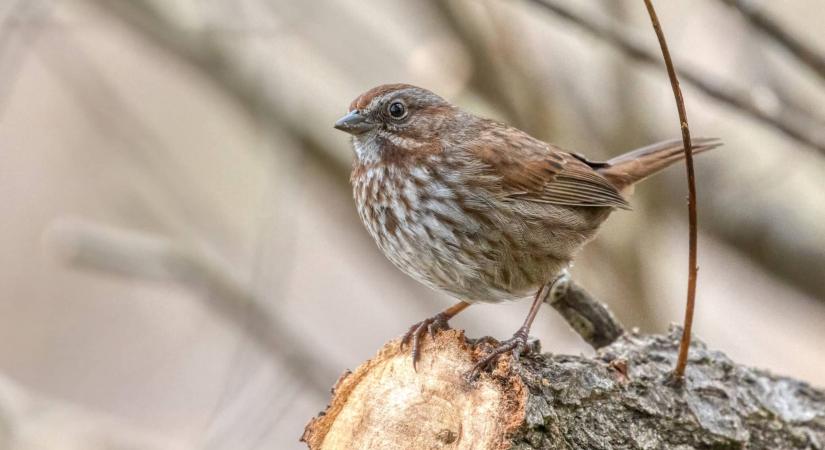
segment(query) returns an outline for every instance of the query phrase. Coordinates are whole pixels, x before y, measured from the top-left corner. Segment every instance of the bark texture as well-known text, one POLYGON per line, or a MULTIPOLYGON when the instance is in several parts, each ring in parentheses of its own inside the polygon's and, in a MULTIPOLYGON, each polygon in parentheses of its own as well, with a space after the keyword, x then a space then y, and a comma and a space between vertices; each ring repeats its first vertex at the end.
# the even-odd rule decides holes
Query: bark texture
POLYGON ((329 408, 308 424, 302 439, 313 449, 520 449, 822 449, 825 444, 825 393, 805 383, 736 364, 726 356, 694 340, 684 383, 679 385, 669 382, 681 332, 676 326, 666 335, 626 334, 591 357, 532 353, 515 364, 505 357, 494 371, 469 384, 462 376, 491 344, 490 340, 468 341, 460 331, 448 330, 425 342, 418 374, 414 372, 407 351, 399 348, 398 340, 388 343, 374 358, 338 380, 329 408))

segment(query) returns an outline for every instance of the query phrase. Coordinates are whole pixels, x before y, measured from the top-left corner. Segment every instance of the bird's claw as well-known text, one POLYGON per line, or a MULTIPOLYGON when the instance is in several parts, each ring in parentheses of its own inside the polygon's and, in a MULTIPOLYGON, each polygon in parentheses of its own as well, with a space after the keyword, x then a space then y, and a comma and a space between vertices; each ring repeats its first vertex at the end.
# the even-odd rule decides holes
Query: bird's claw
POLYGON ((411 343, 411 354, 413 362, 413 368, 417 372, 417 363, 420 358, 421 342, 426 332, 434 339, 436 332, 449 329, 448 318, 444 313, 439 313, 434 316, 412 325, 402 338, 401 343, 402 348, 411 343))
POLYGON ((513 361, 518 362, 521 356, 529 351, 527 329, 520 329, 509 339, 502 342, 486 356, 474 365, 472 369, 465 375, 468 381, 472 382, 477 378, 482 371, 491 370, 497 360, 506 353, 511 352, 513 361))

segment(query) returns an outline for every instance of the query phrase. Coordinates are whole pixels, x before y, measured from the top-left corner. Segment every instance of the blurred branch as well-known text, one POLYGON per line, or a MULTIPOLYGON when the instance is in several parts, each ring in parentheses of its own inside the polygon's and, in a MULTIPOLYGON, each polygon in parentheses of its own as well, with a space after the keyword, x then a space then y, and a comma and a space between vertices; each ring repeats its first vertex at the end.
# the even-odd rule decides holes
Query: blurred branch
POLYGON ((717 0, 736 10, 744 16, 752 26, 770 38, 786 50, 791 56, 814 72, 825 81, 825 57, 803 42, 783 27, 775 19, 758 9, 753 0, 717 0))
POLYGON ((32 450, 36 449, 63 450, 111 450, 115 449, 128 450, 182 450, 186 447, 154 431, 147 431, 130 424, 122 419, 55 398, 42 395, 19 384, 9 377, 0 374, 0 447, 4 450, 32 450))
POLYGON ((39 38, 44 27, 42 22, 49 17, 53 9, 50 2, 31 0, 18 0, 10 5, 0 24, 0 117, 2 117, 7 103, 6 101, 15 85, 15 81, 31 46, 39 38))
POLYGON ((496 53, 491 51, 486 44, 489 38, 474 21, 470 13, 461 3, 438 0, 434 0, 430 3, 446 20, 447 24, 456 34, 468 52, 473 62, 473 66, 479 69, 473 71, 473 77, 471 81, 476 90, 492 104, 502 109, 505 116, 516 126, 522 126, 520 118, 519 108, 514 99, 508 92, 508 85, 505 74, 501 71, 501 66, 496 53))
MULTIPOLYGON (((204 36, 175 22, 156 10, 150 2, 110 2, 103 0, 94 0, 100 9, 136 31, 159 47, 177 56, 200 71, 206 79, 212 82, 231 98, 256 121, 276 126, 296 140, 307 158, 345 189, 349 164, 341 157, 344 153, 335 154, 331 150, 341 147, 339 142, 330 142, 308 129, 306 123, 288 114, 274 91, 261 89, 260 80, 261 74, 244 70, 232 54, 204 36)), ((745 90, 722 86, 718 81, 699 76, 688 70, 682 70, 678 74, 684 81, 717 100, 729 104, 767 125, 777 129, 798 141, 819 149, 825 149, 823 142, 806 134, 813 129, 809 117, 796 121, 793 115, 786 115, 785 110, 763 107, 745 90)), ((582 17, 560 6, 554 0, 531 0, 564 19, 572 22, 641 62, 658 66, 658 57, 613 25, 602 24, 593 19, 582 17)), ((478 32, 468 28, 474 24, 461 21, 458 10, 453 10, 454 2, 433 1, 433 4, 446 13, 447 20, 464 41, 471 42, 478 32)), ((476 87, 492 103, 506 108, 507 87, 497 75, 491 82, 496 93, 491 95, 476 82, 476 87)), ((773 245, 783 245, 783 240, 770 240, 761 252, 788 255, 794 247, 773 248, 773 245)), ((484 67, 485 47, 479 46, 470 50, 477 67, 484 67)), ((389 271, 388 276, 397 276, 399 282, 406 281, 399 272, 389 271)))
POLYGON ((797 289, 821 301, 825 301, 825 254, 822 249, 822 239, 818 239, 819 235, 797 219, 799 213, 791 210, 783 211, 779 208, 775 207, 754 214, 754 208, 743 208, 735 203, 711 200, 703 205, 702 212, 708 218, 705 229, 734 248, 773 276, 781 278, 797 289))
MULTIPOLYGON (((117 87, 102 71, 95 60, 87 54, 82 44, 70 33, 63 33, 60 40, 52 39, 38 47, 38 53, 46 67, 50 68, 58 75, 57 79, 66 85, 65 92, 76 97, 74 104, 82 108, 84 117, 88 117, 99 135, 114 138, 120 144, 99 149, 92 147, 88 151, 97 150, 126 159, 130 168, 139 168, 151 178, 145 183, 163 192, 162 197, 155 197, 154 204, 160 199, 173 201, 173 205, 162 212, 158 211, 152 216, 166 227, 184 234, 192 234, 191 224, 210 228, 210 235, 225 238, 231 235, 228 216, 214 207, 211 199, 207 199, 196 191, 196 184, 185 176, 186 172, 177 159, 168 157, 171 153, 168 144, 149 124, 130 101, 121 94, 117 87)), ((52 25, 53 30, 59 25, 52 25)))
MULTIPOLYGON (((767 105, 759 102, 745 89, 726 83, 695 70, 682 68, 678 73, 679 77, 686 82, 712 98, 730 106, 797 141, 825 154, 825 134, 818 120, 796 110, 787 108, 783 105, 767 105)), ((632 59, 648 65, 659 65, 659 60, 654 53, 638 42, 636 38, 613 24, 606 23, 577 13, 554 0, 530 0, 535 4, 559 17, 572 23, 616 48, 632 59)))
POLYGON ((230 265, 215 255, 193 246, 184 245, 156 235, 115 228, 87 222, 63 220, 52 224, 45 234, 47 246, 65 264, 83 269, 100 271, 138 279, 179 283, 201 294, 205 305, 217 316, 239 331, 249 336, 259 347, 275 357, 284 361, 284 366, 299 379, 304 380, 320 393, 326 392, 330 381, 335 378, 336 371, 317 355, 317 350, 306 345, 306 337, 278 315, 271 312, 261 303, 246 283, 237 276, 230 265))
MULTIPOLYGON (((710 169, 703 172, 703 184, 708 191, 717 194, 704 196, 699 208, 700 214, 704 217, 702 231, 728 245, 767 273, 795 289, 825 303, 825 254, 822 250, 824 240, 821 229, 810 215, 815 213, 808 210, 797 210, 797 206, 763 196, 745 199, 742 194, 724 195, 719 193, 726 190, 726 180, 730 175, 725 168, 710 169)), ((669 178, 664 178, 662 194, 654 197, 653 210, 663 210, 671 202, 665 203, 665 199, 683 194, 684 185, 669 178)), ((742 186, 742 192, 751 192, 757 187, 742 186)))
MULTIPOLYGON (((232 50, 223 47, 206 33, 178 23, 159 10, 156 3, 148 1, 120 1, 92 0, 101 10, 137 32, 159 48, 176 56, 199 71, 203 76, 231 99, 254 121, 271 128, 275 127, 294 141, 297 145, 281 146, 285 150, 302 151, 302 157, 340 186, 339 193, 343 196, 351 196, 348 176, 350 169, 350 152, 334 151, 341 149, 343 139, 330 139, 333 133, 324 134, 318 132, 317 122, 287 110, 276 89, 265 89, 260 80, 267 79, 267 74, 249 68, 232 50)), ((385 273, 401 286, 421 286, 399 271, 391 270, 385 273)), ((370 239, 366 233, 355 233, 353 239, 362 239, 365 243, 370 239)), ((371 242, 366 248, 374 249, 376 257, 379 253, 371 242)), ((350 216, 354 224, 358 219, 354 211, 350 216)))
POLYGON ((260 73, 244 69, 244 65, 205 34, 176 23, 150 1, 118 1, 94 0, 95 4, 104 12, 137 31, 143 36, 201 71, 203 75, 220 87, 222 91, 234 98, 249 114, 254 120, 276 126, 297 140, 305 144, 304 150, 310 153, 333 178, 346 182, 345 174, 349 171, 348 154, 334 153, 330 150, 341 146, 312 133, 303 117, 291 114, 283 108, 281 99, 260 85, 260 73))

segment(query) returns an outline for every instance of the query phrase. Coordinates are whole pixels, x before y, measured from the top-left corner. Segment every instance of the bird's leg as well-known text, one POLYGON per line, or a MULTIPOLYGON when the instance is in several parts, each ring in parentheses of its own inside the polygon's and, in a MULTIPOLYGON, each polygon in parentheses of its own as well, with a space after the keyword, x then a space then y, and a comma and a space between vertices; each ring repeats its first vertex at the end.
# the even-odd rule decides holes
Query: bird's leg
POLYGON ((570 276, 566 268, 556 279, 549 283, 542 286, 536 294, 528 314, 523 324, 510 339, 504 341, 489 354, 475 365, 467 374, 467 379, 471 381, 475 379, 482 370, 490 369, 495 361, 504 354, 511 352, 514 360, 518 361, 521 354, 526 351, 529 331, 541 305, 546 298, 557 299, 563 297, 570 285, 570 276))
POLYGON ((420 342, 426 332, 429 332, 430 336, 434 338, 436 331, 450 329, 448 321, 460 312, 470 306, 470 303, 461 301, 450 307, 435 315, 420 322, 413 324, 410 328, 404 335, 401 342, 402 346, 412 343, 411 352, 414 370, 417 370, 417 362, 420 356, 420 342))

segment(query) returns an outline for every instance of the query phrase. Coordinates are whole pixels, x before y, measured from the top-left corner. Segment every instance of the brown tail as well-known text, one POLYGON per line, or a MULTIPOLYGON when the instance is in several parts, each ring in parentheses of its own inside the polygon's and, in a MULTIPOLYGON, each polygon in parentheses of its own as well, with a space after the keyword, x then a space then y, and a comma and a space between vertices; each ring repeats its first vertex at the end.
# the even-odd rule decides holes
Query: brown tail
MULTIPOLYGON (((629 152, 606 161, 606 166, 598 169, 599 173, 609 180, 621 192, 629 194, 634 184, 684 158, 683 144, 681 138, 657 143, 638 149, 629 152)), ((692 140, 693 153, 698 154, 712 149, 722 145, 721 140, 714 138, 697 138, 692 140)))

